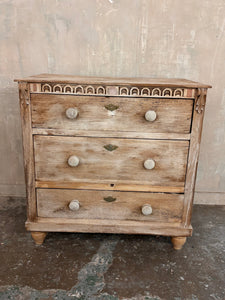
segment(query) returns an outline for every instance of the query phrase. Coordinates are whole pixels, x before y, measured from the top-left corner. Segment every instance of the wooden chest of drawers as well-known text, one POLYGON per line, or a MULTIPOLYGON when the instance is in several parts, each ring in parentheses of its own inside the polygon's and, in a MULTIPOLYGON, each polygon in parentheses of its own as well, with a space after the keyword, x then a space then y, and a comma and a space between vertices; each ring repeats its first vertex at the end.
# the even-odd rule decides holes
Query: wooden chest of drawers
POLYGON ((211 86, 183 79, 100 78, 43 74, 18 80, 23 136, 24 158, 28 203, 26 228, 30 231, 36 243, 41 245, 48 231, 125 233, 130 234, 154 234, 171 236, 174 248, 179 250, 193 231, 190 222, 204 111, 207 89, 211 86))

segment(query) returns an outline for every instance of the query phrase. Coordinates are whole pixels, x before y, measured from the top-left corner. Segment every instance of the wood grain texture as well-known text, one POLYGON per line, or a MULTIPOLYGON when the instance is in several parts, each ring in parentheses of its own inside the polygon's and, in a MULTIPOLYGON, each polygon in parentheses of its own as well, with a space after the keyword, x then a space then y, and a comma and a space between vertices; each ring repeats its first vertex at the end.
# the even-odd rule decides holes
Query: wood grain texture
POLYGON ((31 94, 32 114, 32 126, 36 128, 46 128, 70 130, 87 130, 91 133, 92 130, 109 131, 113 131, 124 132, 122 131, 153 133, 181 133, 186 134, 190 132, 193 104, 193 100, 169 99, 159 99, 135 98, 131 99, 127 98, 99 97, 63 95, 39 94, 31 94), (72 120, 67 117, 65 112, 70 108, 74 108, 78 109, 79 115, 76 119, 72 120), (155 111, 157 115, 156 120, 152 122, 145 121, 145 113, 150 110, 155 111), (106 108, 110 103, 118 107, 115 111, 111 111, 106 108))
POLYGON ((89 189, 102 190, 129 191, 152 192, 157 192, 178 193, 184 193, 184 186, 182 187, 168 186, 153 186, 149 184, 147 185, 140 182, 137 184, 125 183, 127 182, 123 183, 120 181, 115 181, 109 180, 107 181, 103 179, 101 183, 97 182, 87 182, 83 180, 79 182, 53 181, 55 182, 47 181, 36 181, 35 186, 38 188, 53 188, 76 189, 89 189))
POLYGON ((116 78, 112 77, 87 77, 67 75, 53 74, 40 74, 25 78, 15 79, 15 81, 38 82, 53 82, 64 83, 99 84, 105 84, 112 85, 116 84, 123 85, 141 85, 156 86, 175 87, 179 87, 196 88, 201 87, 208 88, 212 87, 209 85, 200 83, 185 79, 169 78, 140 78, 136 77, 130 78, 120 77, 116 78))
POLYGON ((76 129, 70 130, 66 130, 62 128, 58 129, 33 128, 32 129, 32 133, 35 135, 55 135, 64 136, 62 135, 71 136, 78 136, 105 137, 124 138, 146 139, 150 139, 169 140, 167 139, 176 140, 190 140, 190 134, 170 133, 150 133, 134 131, 133 132, 129 131, 120 132, 118 131, 98 131, 100 130, 95 131, 77 130, 76 129))
POLYGON ((185 227, 180 223, 153 222, 134 221, 122 220, 81 219, 55 218, 43 218, 39 217, 33 222, 27 221, 26 226, 27 230, 35 231, 58 232, 87 232, 110 233, 140 234, 151 234, 169 236, 190 236, 192 233, 192 226, 185 227))
POLYGON ((37 197, 38 217, 68 218, 81 219, 134 220, 153 222, 180 222, 183 211, 183 195, 175 194, 152 193, 128 192, 104 191, 71 190, 57 189, 37 189, 37 197), (146 204, 151 205, 152 209, 152 214, 148 216, 144 216, 141 211, 143 205, 146 204), (78 200, 80 204, 80 209, 76 211, 70 211, 69 206, 70 202, 74 200, 78 200), (112 202, 107 202, 108 197, 112 197, 114 201, 112 202))
POLYGON ((77 137, 69 137, 35 136, 34 141, 35 146, 36 180, 41 181, 60 181, 79 182, 83 181, 96 182, 100 183, 106 181, 114 183, 119 182, 129 184, 137 184, 162 186, 183 187, 185 178, 187 157, 189 145, 189 141, 181 141, 137 140, 130 139, 124 140, 125 139, 77 137), (67 161, 71 155, 76 155, 80 161, 79 166, 74 168, 69 167, 67 161), (143 165, 145 160, 149 158, 154 159, 156 165, 153 170, 146 170, 143 165), (103 147, 109 144, 115 145, 119 148, 113 151, 108 151, 103 147))
MULTIPOLYGON (((195 186, 197 171, 198 161, 200 149, 200 146, 202 130, 204 114, 204 109, 199 109, 199 96, 205 104, 206 98, 206 89, 199 89, 201 90, 196 92, 195 104, 194 108, 193 119, 192 130, 191 134, 190 147, 188 158, 188 163, 186 179, 185 188, 185 205, 183 217, 183 221, 185 226, 189 226, 191 221, 191 217, 192 211, 193 201, 195 186), (203 101, 202 97, 204 98, 203 101)), ((206 106, 204 104, 202 107, 206 106)))
POLYGON ((29 220, 33 220, 36 216, 36 209, 35 186, 35 182, 34 163, 33 140, 31 126, 31 117, 30 102, 29 85, 24 82, 19 84, 19 90, 20 106, 21 120, 22 128, 23 144, 24 164, 24 168, 26 185, 27 207, 27 214, 29 220))

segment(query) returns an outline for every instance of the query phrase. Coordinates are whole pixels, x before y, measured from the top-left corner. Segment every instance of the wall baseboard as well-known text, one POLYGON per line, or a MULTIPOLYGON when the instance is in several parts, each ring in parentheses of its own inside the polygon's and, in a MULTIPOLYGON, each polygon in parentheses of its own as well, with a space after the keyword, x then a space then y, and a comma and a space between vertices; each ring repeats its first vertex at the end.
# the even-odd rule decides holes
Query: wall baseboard
POLYGON ((194 199, 194 204, 212 205, 225 205, 225 193, 207 192, 195 192, 194 199))
POLYGON ((26 197, 26 193, 25 186, 24 184, 18 184, 12 185, 0 184, 0 196, 13 197, 26 197))

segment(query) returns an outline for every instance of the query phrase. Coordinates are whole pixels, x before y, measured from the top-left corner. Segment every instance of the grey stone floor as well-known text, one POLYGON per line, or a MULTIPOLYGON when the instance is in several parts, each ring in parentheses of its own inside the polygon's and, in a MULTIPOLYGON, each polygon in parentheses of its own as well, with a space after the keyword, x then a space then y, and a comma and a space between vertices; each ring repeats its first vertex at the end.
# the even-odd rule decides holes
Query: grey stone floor
POLYGON ((49 233, 43 245, 37 247, 31 238, 29 233, 25 231, 24 224, 26 217, 25 199, 17 198, 2 198, 0 202, 0 299, 24 300, 29 299, 99 299, 130 299, 157 300, 161 299, 170 300, 225 300, 225 207, 219 206, 194 206, 192 224, 194 228, 193 236, 189 238, 183 249, 179 251, 173 251, 169 238, 164 237, 133 235, 87 234, 63 233, 49 233))

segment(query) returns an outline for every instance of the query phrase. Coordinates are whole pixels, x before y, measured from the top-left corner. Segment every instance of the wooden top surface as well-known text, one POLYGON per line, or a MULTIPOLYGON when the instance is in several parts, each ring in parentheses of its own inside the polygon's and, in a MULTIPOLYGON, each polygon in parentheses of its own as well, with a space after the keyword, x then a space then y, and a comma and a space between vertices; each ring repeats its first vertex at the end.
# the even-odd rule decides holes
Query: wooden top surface
POLYGON ((90 84, 118 85, 125 85, 154 86, 174 87, 193 88, 210 88, 213 86, 206 84, 204 84, 197 82, 185 79, 167 78, 143 78, 139 77, 127 78, 121 77, 123 78, 117 77, 119 78, 111 77, 89 77, 68 75, 52 74, 40 74, 24 78, 18 79, 13 80, 19 82, 27 82, 40 83, 44 82, 67 83, 90 84))

